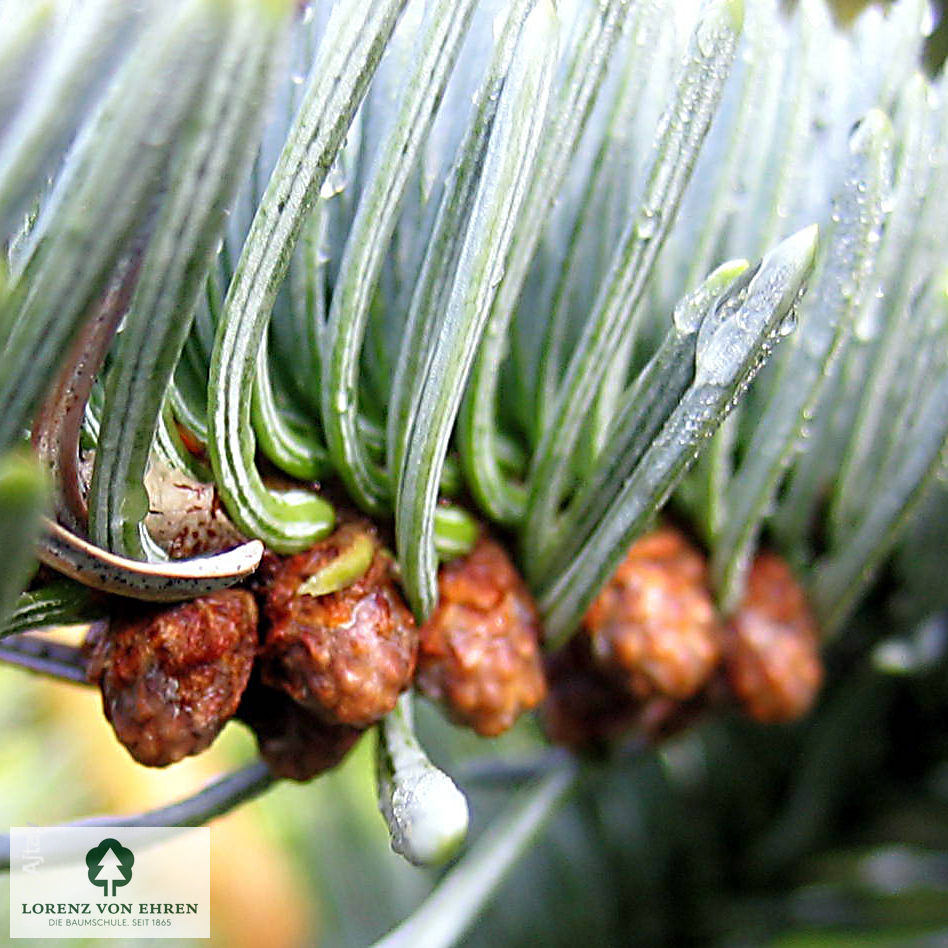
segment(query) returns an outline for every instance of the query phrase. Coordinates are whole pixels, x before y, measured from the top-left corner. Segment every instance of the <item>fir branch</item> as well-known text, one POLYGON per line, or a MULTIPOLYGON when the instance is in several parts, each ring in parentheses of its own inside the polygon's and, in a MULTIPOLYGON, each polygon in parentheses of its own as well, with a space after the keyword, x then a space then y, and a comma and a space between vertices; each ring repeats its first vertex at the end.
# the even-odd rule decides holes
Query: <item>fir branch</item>
POLYGON ((524 21, 536 0, 520 0, 509 9, 491 61, 476 96, 475 105, 442 197, 427 249, 410 301, 389 400, 387 428, 387 448, 389 476, 396 483, 403 463, 422 378, 427 371, 431 350, 427 343, 437 329, 437 322, 447 305, 465 234, 465 223, 471 216, 503 90, 524 21))
POLYGON ((550 90, 556 46, 556 17, 548 0, 540 0, 526 21, 515 60, 504 87, 489 146, 440 333, 433 346, 426 373, 422 379, 405 456, 399 476, 396 503, 396 537, 405 590, 418 618, 428 616, 436 601, 436 562, 433 533, 438 487, 451 432, 461 401, 465 382, 490 310, 513 234, 514 224, 538 150, 539 133, 550 90))
POLYGON ((369 307, 409 175, 429 129, 475 7, 475 0, 440 0, 428 12, 418 40, 417 61, 407 80, 400 110, 371 167, 348 238, 332 300, 324 342, 325 356, 322 407, 323 426, 336 470, 358 505, 375 514, 389 508, 392 490, 387 473, 373 463, 359 440, 356 421, 359 359, 369 307))
POLYGON ((569 365, 556 402, 556 426, 545 432, 536 450, 528 482, 529 502, 522 533, 523 559, 532 583, 541 578, 532 564, 549 552, 554 518, 570 481, 571 459, 599 387, 601 364, 619 347, 645 291, 647 279, 674 218, 702 142, 707 133, 734 56, 741 24, 742 6, 721 0, 704 8, 676 87, 674 101, 662 119, 641 206, 628 226, 569 365))
MULTIPOLYGON (((156 809, 136 814, 93 817, 63 825, 79 827, 131 826, 136 827, 201 826, 264 793, 276 780, 263 762, 256 762, 216 780, 189 797, 156 809)), ((10 836, 1 836, 0 841, 0 870, 10 869, 10 836)))
POLYGON ((736 261, 721 265, 693 292, 687 295, 675 308, 672 327, 661 346, 624 394, 610 426, 609 443, 597 460, 595 468, 584 478, 557 524, 555 539, 550 544, 552 555, 537 564, 537 574, 555 575, 567 569, 595 528, 601 521, 613 500, 681 400, 693 380, 698 331, 707 316, 726 292, 733 294, 732 285, 739 279, 744 287, 756 271, 745 272, 747 261, 736 261))
POLYGON ((527 272, 554 200, 560 190, 603 81, 612 52, 622 34, 623 25, 632 5, 626 0, 609 0, 590 5, 582 12, 578 29, 579 41, 567 68, 558 99, 550 112, 528 190, 521 207, 512 246, 468 384, 466 399, 459 417, 459 447, 467 482, 480 507, 493 519, 504 524, 517 524, 525 514, 527 494, 524 485, 506 479, 499 461, 494 420, 501 362, 507 348, 509 327, 527 272))
MULTIPOLYGON (((136 247, 118 266, 105 293, 81 328, 58 375, 37 412, 32 428, 31 441, 40 459, 50 472, 54 485, 54 510, 58 521, 73 531, 86 532, 88 525, 88 509, 84 483, 80 471, 80 446, 82 427, 97 375, 103 368, 109 347, 126 312, 140 269, 142 247, 136 247)), ((99 432, 100 411, 96 417, 96 442, 99 432)))
POLYGON ((0 638, 46 627, 86 624, 107 614, 106 605, 84 586, 67 580, 61 580, 38 589, 24 592, 20 594, 13 609, 0 630, 0 638))
POLYGON ((191 324, 192 315, 214 257, 226 218, 225 214, 248 165, 263 118, 264 106, 288 21, 289 8, 278 18, 252 4, 224 11, 214 61, 204 80, 204 91, 175 147, 163 207, 154 228, 108 380, 89 500, 90 537, 102 547, 127 556, 142 557, 148 545, 143 521, 149 509, 144 477, 164 395, 191 324))
POLYGON ((336 8, 321 43, 304 98, 254 218, 228 293, 217 332, 208 388, 209 450, 215 477, 227 510, 239 527, 249 534, 263 538, 274 549, 290 553, 307 547, 331 531, 334 515, 328 504, 316 495, 301 491, 276 492, 266 489, 255 466, 253 429, 251 423, 251 388, 258 355, 280 285, 285 277, 295 245, 405 1, 393 0, 372 3, 364 0, 336 8))
MULTIPOLYGON (((61 151, 77 131, 79 124, 100 91, 108 63, 121 43, 130 45, 142 17, 139 5, 108 0, 93 0, 74 7, 66 23, 62 24, 47 59, 48 65, 32 83, 30 94, 9 125, 0 119, 0 126, 6 125, 0 147, 0 234, 8 233, 17 215, 23 214, 61 151)), ((21 9, 32 8, 19 24, 21 29, 37 28, 50 13, 52 3, 21 4, 21 9)), ((18 58, 10 48, 0 51, 3 71, 10 70, 17 74, 18 58)), ((5 21, 4 37, 9 36, 10 46, 23 48, 23 37, 5 21)), ((0 86, 5 92, 17 85, 0 75, 0 86)), ((5 9, 5 16, 15 20, 15 14, 5 9)), ((18 78, 28 72, 20 66, 18 78)), ((0 102, 0 117, 5 110, 0 102)))
POLYGON ((576 318, 574 292, 583 281, 591 283, 604 278, 602 248, 607 246, 602 226, 604 216, 611 218, 627 213, 626 193, 633 186, 628 174, 629 152, 633 145, 633 129, 659 45, 660 29, 669 12, 667 0, 636 4, 629 30, 632 49, 619 48, 628 57, 620 88, 611 109, 606 134, 598 151, 580 203, 580 209, 567 243, 568 249, 553 295, 551 312, 544 328, 537 366, 537 380, 533 408, 535 429, 531 434, 535 441, 552 423, 552 413, 564 366, 564 350, 570 325, 576 318), (586 245, 594 243, 594 254, 586 245))
POLYGON ((259 354, 253 385, 252 420, 259 448, 269 460, 290 475, 304 482, 317 481, 327 476, 332 469, 327 448, 318 433, 312 425, 297 424, 280 408, 271 377, 269 347, 264 339, 259 354))
MULTIPOLYGON (((943 368, 938 377, 925 383, 913 425, 905 432, 899 450, 893 452, 880 475, 878 489, 844 545, 832 550, 812 566, 812 593, 816 610, 827 633, 836 633, 851 612, 872 576, 888 552, 941 464, 948 431, 948 372, 943 368)), ((943 318, 948 319, 948 308, 943 295, 940 302, 943 318)))
POLYGON ((870 294, 891 173, 892 129, 887 117, 880 111, 869 112, 850 142, 852 153, 843 191, 835 203, 834 224, 814 285, 801 308, 799 323, 769 388, 768 400, 749 438, 744 460, 728 485, 725 506, 729 516, 713 539, 712 578, 722 608, 727 614, 735 608, 742 593, 745 574, 761 524, 771 504, 779 479, 801 444, 803 426, 814 411, 832 360, 841 350, 852 331, 854 316, 870 294))
POLYGON ((780 334, 780 326, 797 304, 814 261, 817 233, 815 225, 787 239, 766 256, 748 284, 738 278, 734 296, 727 295, 702 324, 697 338, 694 380, 629 477, 618 483, 618 491, 593 531, 567 567, 558 574, 547 579, 539 598, 550 648, 560 645, 571 633, 600 587, 617 567, 629 545, 661 507, 705 441, 742 394, 780 334))
POLYGON ((931 105, 931 90, 923 77, 917 75, 900 100, 898 117, 902 147, 897 174, 888 203, 892 209, 880 238, 880 285, 886 288, 882 297, 869 295, 865 301, 867 329, 875 335, 859 398, 857 412, 836 483, 830 513, 830 530, 838 542, 844 540, 852 523, 859 518, 871 482, 879 467, 887 442, 890 403, 897 376, 914 356, 909 349, 911 335, 906 330, 904 317, 928 272, 919 259, 918 248, 922 241, 918 220, 924 218, 926 204, 943 204, 930 191, 934 169, 931 157, 937 143, 931 105))
POLYGON ((80 648, 55 642, 35 635, 21 633, 3 639, 0 643, 0 662, 20 667, 35 673, 63 681, 84 685, 89 684, 86 673, 85 662, 80 648))
POLYGON ((257 570, 265 547, 259 540, 249 541, 233 549, 208 556, 158 562, 144 562, 123 557, 98 547, 48 519, 44 519, 43 528, 36 546, 36 554, 43 563, 85 586, 115 595, 147 601, 170 602, 185 600, 231 586, 257 570))
POLYGON ((4 563, 0 575, 0 623, 6 623, 21 590, 26 584, 36 567, 33 548, 40 531, 42 514, 47 503, 47 484, 42 470, 33 458, 20 451, 13 451, 0 457, 0 531, 4 544, 4 563))
POLYGON ((156 19, 113 81, 103 106, 82 132, 30 236, 23 263, 14 272, 15 282, 0 309, 0 342, 6 355, 0 368, 0 447, 17 439, 41 393, 47 388, 68 346, 134 234, 140 231, 148 218, 148 203, 158 188, 179 128, 190 109, 224 25, 212 0, 188 0, 156 19))

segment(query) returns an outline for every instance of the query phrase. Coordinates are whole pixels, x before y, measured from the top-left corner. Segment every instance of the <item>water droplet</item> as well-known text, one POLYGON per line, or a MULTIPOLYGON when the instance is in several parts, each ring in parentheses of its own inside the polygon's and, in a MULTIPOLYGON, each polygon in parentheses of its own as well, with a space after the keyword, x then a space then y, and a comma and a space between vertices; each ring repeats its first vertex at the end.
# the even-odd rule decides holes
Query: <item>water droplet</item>
POLYGON ((695 36, 698 48, 702 56, 709 58, 714 55, 720 33, 717 17, 711 10, 702 17, 697 26, 695 36))
POLYGON ((870 300, 868 305, 861 307, 853 326, 853 331, 856 339, 863 343, 868 343, 876 338, 881 328, 882 314, 882 308, 879 302, 884 298, 877 295, 870 300))
POLYGON ((635 228, 637 237, 643 240, 649 240, 656 235, 658 227, 658 220, 655 212, 647 209, 642 211, 636 222, 635 228))
POLYGON ((796 329, 798 321, 796 307, 792 307, 780 322, 777 328, 778 335, 781 337, 789 336, 796 329))
POLYGON ((342 167, 337 161, 330 170, 320 189, 320 197, 327 200, 342 192, 345 188, 347 184, 346 176, 342 167))

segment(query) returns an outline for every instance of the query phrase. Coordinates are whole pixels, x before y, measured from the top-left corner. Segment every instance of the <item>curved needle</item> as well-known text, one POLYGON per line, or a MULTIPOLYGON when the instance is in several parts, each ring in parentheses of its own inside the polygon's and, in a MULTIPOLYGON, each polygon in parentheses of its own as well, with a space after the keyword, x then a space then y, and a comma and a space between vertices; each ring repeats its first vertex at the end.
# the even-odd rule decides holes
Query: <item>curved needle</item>
POLYGON ((88 509, 79 469, 81 426, 93 385, 104 364, 107 353, 120 323, 127 311, 140 269, 142 252, 139 245, 120 266, 120 271, 90 317, 82 326, 52 388, 38 411, 32 430, 32 442, 40 457, 52 471, 57 487, 56 509, 58 517, 69 525, 85 530, 88 522, 88 509))
POLYGON ((119 556, 100 548, 77 536, 53 521, 45 519, 36 555, 43 563, 89 587, 117 595, 146 601, 173 602, 212 592, 233 585, 258 567, 265 547, 259 540, 252 540, 228 551, 209 556, 157 563, 142 562, 119 556))

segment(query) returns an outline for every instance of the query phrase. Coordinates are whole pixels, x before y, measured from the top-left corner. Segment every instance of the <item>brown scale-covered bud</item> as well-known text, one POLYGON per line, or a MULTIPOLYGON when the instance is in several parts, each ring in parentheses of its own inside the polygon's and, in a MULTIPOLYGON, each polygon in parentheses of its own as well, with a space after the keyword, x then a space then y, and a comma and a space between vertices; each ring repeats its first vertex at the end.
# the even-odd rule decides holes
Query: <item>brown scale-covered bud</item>
POLYGON ((591 653, 589 636, 577 633, 562 649, 547 657, 546 666, 549 694, 541 709, 541 721, 549 740, 579 753, 600 755, 623 742, 634 741, 644 745, 664 739, 686 727, 703 711, 705 703, 702 696, 684 703, 661 695, 643 699, 635 696, 623 684, 620 678, 606 671, 591 653))
POLYGON ((97 627, 86 644, 89 654, 87 676, 101 688, 105 713, 118 738, 136 760, 148 766, 165 766, 207 748, 236 710, 248 682, 257 644, 257 608, 253 596, 244 590, 225 590, 169 607, 135 606, 131 612, 113 617, 108 626, 97 627))
POLYGON ((666 527, 640 538, 630 547, 628 554, 588 610, 582 622, 591 640, 593 654, 604 671, 621 679, 631 693, 642 699, 664 695, 682 701, 695 695, 710 678, 720 658, 720 627, 708 588, 705 559, 679 532, 666 527))
POLYGON ((495 736, 510 728, 520 714, 537 706, 547 694, 539 646, 541 633, 538 613, 528 590, 501 546, 483 536, 469 554, 445 564, 439 572, 439 603, 421 630, 417 685, 430 698, 443 702, 453 720, 468 726, 483 736, 495 736))
POLYGON ((300 781, 306 781, 336 766, 356 743, 363 731, 346 725, 329 724, 318 715, 298 704, 283 691, 265 686, 255 676, 246 692, 237 715, 255 734, 260 755, 275 776, 300 781))
POLYGON ((783 560, 772 553, 761 553, 756 558, 749 573, 745 597, 729 624, 725 637, 724 662, 727 681, 748 715, 767 724, 797 719, 810 709, 822 682, 823 673, 819 650, 819 632, 802 589, 783 560))
POLYGON ((303 706, 322 716, 327 723, 364 727, 380 719, 394 707, 399 694, 410 684, 416 661, 418 636, 414 620, 393 582, 389 557, 380 549, 376 535, 369 525, 359 522, 344 525, 308 551, 265 566, 265 584, 260 588, 266 622, 260 658, 263 683, 283 690, 303 706))
POLYGON ((562 648, 546 659, 546 670, 549 693, 541 708, 540 717, 549 740, 578 752, 604 753, 608 746, 633 729, 640 713, 641 703, 597 665, 589 650, 589 639, 583 635, 576 635, 562 648))

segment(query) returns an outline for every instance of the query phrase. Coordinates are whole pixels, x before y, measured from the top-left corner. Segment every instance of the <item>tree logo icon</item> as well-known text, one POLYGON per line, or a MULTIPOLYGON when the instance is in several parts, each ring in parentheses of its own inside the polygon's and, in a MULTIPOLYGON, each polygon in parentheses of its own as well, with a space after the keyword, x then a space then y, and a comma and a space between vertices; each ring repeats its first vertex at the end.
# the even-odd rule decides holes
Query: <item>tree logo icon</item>
POLYGON ((106 838, 87 852, 85 859, 88 869, 88 878, 93 885, 102 887, 106 896, 115 896, 117 887, 124 886, 131 881, 135 854, 114 838, 106 838))

